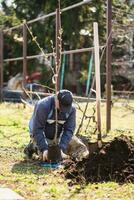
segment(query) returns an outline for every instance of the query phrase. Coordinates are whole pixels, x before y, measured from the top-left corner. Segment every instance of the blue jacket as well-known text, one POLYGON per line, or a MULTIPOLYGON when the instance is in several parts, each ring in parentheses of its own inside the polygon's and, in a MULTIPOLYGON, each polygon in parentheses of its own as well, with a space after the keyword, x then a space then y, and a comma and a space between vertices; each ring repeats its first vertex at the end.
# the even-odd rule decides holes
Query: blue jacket
MULTIPOLYGON (((40 151, 42 152, 45 150, 47 150, 48 146, 46 142, 45 137, 51 140, 54 139, 55 131, 55 96, 49 96, 38 101, 38 102, 35 107, 33 115, 31 120, 33 120, 32 127, 30 127, 32 133, 38 146, 40 151)), ((71 139, 75 129, 76 123, 76 110, 72 105, 71 111, 69 111, 69 113, 58 112, 58 137, 61 137, 59 145, 61 149, 65 152, 68 144, 71 139)))

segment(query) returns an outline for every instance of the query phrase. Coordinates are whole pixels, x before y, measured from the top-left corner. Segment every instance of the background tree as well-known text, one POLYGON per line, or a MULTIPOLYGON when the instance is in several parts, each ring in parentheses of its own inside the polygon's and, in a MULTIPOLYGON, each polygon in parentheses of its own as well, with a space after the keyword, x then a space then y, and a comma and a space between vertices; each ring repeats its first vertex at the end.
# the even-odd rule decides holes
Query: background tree
MULTIPOLYGON (((75 49, 80 48, 89 47, 93 46, 93 22, 97 21, 99 25, 99 32, 100 46, 106 43, 106 1, 102 0, 94 0, 88 4, 74 9, 66 12, 62 13, 61 17, 63 33, 62 37, 63 43, 62 42, 63 49, 75 49)), ((17 0, 13 0, 10 6, 8 4, 8 0, 2 2, 2 17, 0 21, 0 25, 5 27, 10 27, 14 25, 22 23, 24 19, 27 21, 42 15, 55 11, 58 1, 52 0, 17 0)), ((128 53, 126 47, 124 47, 123 43, 126 42, 126 34, 120 34, 118 25, 130 25, 130 21, 128 14, 133 8, 130 6, 129 1, 113 0, 113 31, 114 35, 113 40, 113 55, 115 59, 122 57, 128 53)), ((33 33, 37 38, 37 40, 46 53, 52 51, 51 44, 51 40, 55 43, 55 17, 48 17, 50 18, 33 23, 30 27, 33 33)), ((5 58, 11 56, 15 57, 20 55, 19 47, 22 45, 21 42, 13 38, 18 38, 22 37, 21 33, 15 31, 10 35, 6 36, 8 41, 8 45, 13 48, 9 49, 5 48, 5 58)), ((40 51, 32 40, 31 36, 29 34, 28 39, 28 55, 36 54, 40 53, 40 51)), ((81 80, 86 79, 85 73, 87 69, 87 62, 89 55, 85 56, 83 55, 81 59, 82 61, 80 69, 84 75, 81 75, 81 80)), ((61 8, 63 8, 82 1, 78 0, 70 1, 66 0, 61 0, 61 8)), ((38 65, 40 65, 37 60, 29 63, 29 69, 32 70, 38 65)), ((105 72, 105 56, 101 66, 101 70, 105 72)))

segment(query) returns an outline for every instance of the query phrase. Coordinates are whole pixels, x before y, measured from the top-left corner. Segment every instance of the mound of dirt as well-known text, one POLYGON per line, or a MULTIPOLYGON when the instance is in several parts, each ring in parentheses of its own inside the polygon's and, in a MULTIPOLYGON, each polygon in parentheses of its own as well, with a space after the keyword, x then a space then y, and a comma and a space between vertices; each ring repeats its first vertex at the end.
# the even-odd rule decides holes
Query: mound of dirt
POLYGON ((102 149, 99 150, 90 155, 89 158, 77 163, 72 161, 65 166, 65 177, 73 180, 74 183, 82 183, 95 182, 112 181, 121 182, 119 183, 128 182, 134 182, 134 143, 131 138, 123 135, 119 136, 121 137, 117 137, 112 141, 103 146, 102 149))

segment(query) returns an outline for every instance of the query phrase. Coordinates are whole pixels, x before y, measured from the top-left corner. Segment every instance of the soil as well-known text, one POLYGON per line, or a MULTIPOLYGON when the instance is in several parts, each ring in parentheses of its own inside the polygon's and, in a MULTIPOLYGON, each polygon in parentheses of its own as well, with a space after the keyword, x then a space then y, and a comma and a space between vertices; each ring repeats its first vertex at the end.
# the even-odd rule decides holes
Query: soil
POLYGON ((89 158, 85 159, 84 160, 80 162, 76 162, 72 161, 66 163, 65 168, 65 177, 71 179, 73 183, 81 183, 96 182, 111 181, 115 181, 120 183, 129 182, 134 182, 134 142, 133 142, 131 137, 127 137, 127 136, 122 135, 118 137, 113 138, 115 139, 105 145, 99 150, 97 150, 91 154, 90 154, 89 158))

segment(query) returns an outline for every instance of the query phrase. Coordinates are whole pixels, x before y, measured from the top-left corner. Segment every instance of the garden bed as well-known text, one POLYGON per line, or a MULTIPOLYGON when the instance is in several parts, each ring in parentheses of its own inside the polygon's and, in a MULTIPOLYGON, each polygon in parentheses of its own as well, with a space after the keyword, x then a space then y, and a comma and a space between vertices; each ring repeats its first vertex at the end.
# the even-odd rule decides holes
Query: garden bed
POLYGON ((99 182, 110 181, 114 181, 122 183, 127 182, 134 182, 134 143, 131 138, 123 135, 116 137, 110 142, 105 145, 99 150, 97 150, 89 156, 89 158, 77 163, 72 161, 66 163, 65 169, 66 169, 65 173, 65 177, 73 180, 74 183, 78 183, 99 182))

